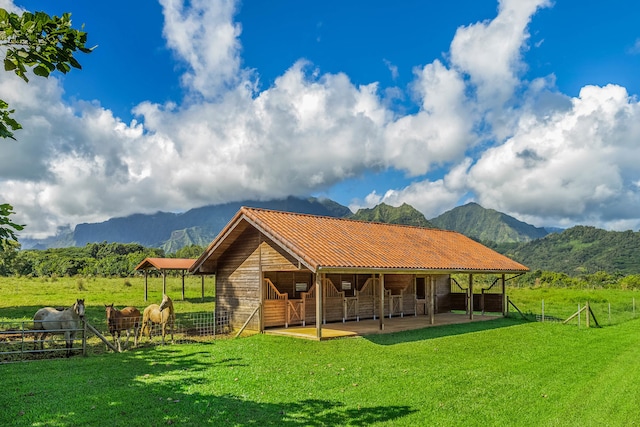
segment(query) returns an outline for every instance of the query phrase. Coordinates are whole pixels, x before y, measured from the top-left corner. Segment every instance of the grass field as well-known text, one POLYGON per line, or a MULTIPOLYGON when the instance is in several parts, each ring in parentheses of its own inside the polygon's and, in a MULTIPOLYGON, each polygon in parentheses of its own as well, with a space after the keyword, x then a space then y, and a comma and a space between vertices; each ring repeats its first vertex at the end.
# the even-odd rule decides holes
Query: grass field
MULTIPOLYGON (((554 323, 532 323, 509 318, 484 322, 322 342, 263 335, 201 343, 138 348, 119 354, 107 353, 83 357, 0 365, 3 391, 0 395, 0 425, 33 426, 101 425, 132 426, 188 425, 273 426, 387 425, 494 426, 640 426, 640 320, 631 320, 600 328, 588 329, 554 323)), ((30 312, 21 305, 63 304, 76 298, 77 283, 68 278, 31 288, 21 283, 7 296, 4 282, 0 282, 3 299, 0 314, 30 312), (27 289, 54 301, 38 300, 22 295, 27 289)), ((103 303, 135 304, 140 284, 124 285, 122 280, 99 281, 83 283, 87 301, 97 300, 95 311, 103 316, 103 303)), ((199 283, 192 301, 183 302, 180 307, 196 311, 199 283)))

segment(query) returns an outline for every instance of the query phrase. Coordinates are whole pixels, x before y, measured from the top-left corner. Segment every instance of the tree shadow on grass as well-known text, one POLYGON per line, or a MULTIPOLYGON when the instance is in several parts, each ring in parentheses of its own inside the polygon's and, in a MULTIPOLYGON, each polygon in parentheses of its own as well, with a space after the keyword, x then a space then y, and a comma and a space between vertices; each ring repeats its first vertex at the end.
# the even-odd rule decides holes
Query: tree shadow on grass
POLYGON ((494 320, 437 326, 433 326, 425 328, 394 333, 365 335, 362 337, 378 345, 388 345, 433 339, 482 331, 514 326, 527 322, 521 320, 510 318, 500 318, 494 320))
POLYGON ((252 399, 244 396, 257 394, 256 385, 239 386, 244 381, 249 381, 245 375, 237 384, 225 373, 247 371, 251 365, 241 357, 229 357, 215 358, 208 349, 199 351, 196 346, 191 352, 173 348, 151 349, 100 357, 48 362, 31 365, 32 370, 19 379, 12 376, 7 386, 10 391, 5 397, 0 423, 9 422, 13 425, 111 425, 142 426, 179 425, 200 426, 204 425, 307 426, 366 426, 382 422, 395 422, 418 411, 405 405, 362 406, 333 399, 306 399, 274 402, 268 391, 274 385, 266 384, 264 399, 252 399), (57 377, 56 381, 39 381, 42 376, 57 377), (63 372, 64 377, 58 377, 63 372))

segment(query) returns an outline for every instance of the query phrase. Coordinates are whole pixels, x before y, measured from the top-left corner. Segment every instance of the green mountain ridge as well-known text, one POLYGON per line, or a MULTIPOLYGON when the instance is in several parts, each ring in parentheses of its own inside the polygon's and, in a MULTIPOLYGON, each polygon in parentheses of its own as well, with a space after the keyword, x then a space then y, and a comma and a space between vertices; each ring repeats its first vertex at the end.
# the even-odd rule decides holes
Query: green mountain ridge
POLYGON ((553 233, 541 239, 523 243, 515 244, 496 245, 494 249, 526 265, 532 270, 545 270, 565 273, 571 276, 582 274, 591 274, 601 271, 626 275, 631 274, 640 274, 640 232, 627 231, 621 232, 604 230, 589 226, 576 226, 559 233, 553 233))
POLYGON ((423 214, 411 206, 405 203, 398 207, 390 206, 384 203, 382 203, 373 208, 367 209, 359 209, 356 213, 349 217, 350 219, 375 222, 408 225, 430 228, 435 227, 425 218, 423 214))
POLYGON ((483 242, 510 243, 531 241, 545 237, 549 233, 543 228, 539 228, 516 219, 510 216, 492 209, 486 209, 476 203, 469 203, 463 206, 457 207, 430 220, 435 227, 448 230, 456 231, 467 236, 483 242))

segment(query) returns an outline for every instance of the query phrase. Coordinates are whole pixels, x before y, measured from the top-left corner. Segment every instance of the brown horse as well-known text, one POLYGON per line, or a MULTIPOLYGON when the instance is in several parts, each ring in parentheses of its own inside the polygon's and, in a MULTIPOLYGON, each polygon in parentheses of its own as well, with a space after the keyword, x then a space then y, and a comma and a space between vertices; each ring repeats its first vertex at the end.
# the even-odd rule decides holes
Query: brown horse
POLYGON ((109 331, 112 335, 114 342, 117 346, 119 352, 122 351, 120 339, 121 331, 126 331, 127 337, 125 343, 125 347, 127 347, 130 335, 130 330, 133 329, 134 341, 134 346, 137 346, 138 338, 138 332, 140 324, 141 314, 137 308, 129 306, 119 310, 114 307, 114 303, 109 305, 105 305, 106 314, 109 331))
POLYGON ((160 324, 162 327, 162 343, 164 346, 167 327, 170 327, 171 339, 173 343, 174 337, 175 313, 172 300, 164 293, 161 305, 152 304, 145 308, 143 314, 142 326, 140 329, 140 337, 142 337, 145 331, 147 331, 150 341, 152 337, 152 330, 153 324, 160 324))
POLYGON ((42 351, 45 337, 49 334, 63 333, 65 338, 67 351, 66 356, 70 356, 76 332, 82 328, 82 320, 85 314, 85 308, 84 299, 77 299, 76 303, 69 307, 61 310, 51 307, 45 307, 38 310, 34 316, 34 347, 37 348, 37 343, 40 342, 40 348, 42 351))

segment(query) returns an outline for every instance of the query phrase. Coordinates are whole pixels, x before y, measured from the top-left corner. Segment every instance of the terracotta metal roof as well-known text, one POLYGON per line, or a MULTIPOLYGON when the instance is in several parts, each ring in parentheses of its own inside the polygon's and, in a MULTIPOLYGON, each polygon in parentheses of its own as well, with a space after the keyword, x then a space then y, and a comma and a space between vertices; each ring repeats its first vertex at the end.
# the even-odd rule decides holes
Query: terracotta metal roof
POLYGON ((297 258, 314 272, 319 269, 388 270, 411 270, 489 272, 527 272, 528 268, 457 232, 408 226, 368 222, 243 207, 209 246, 207 250, 192 266, 191 271, 196 270, 211 256, 216 257, 232 243, 224 241, 234 235, 234 229, 252 225, 297 258))
POLYGON ((154 268, 158 270, 188 270, 193 264, 196 260, 194 259, 170 258, 147 258, 136 266, 135 270, 146 270, 154 268))

